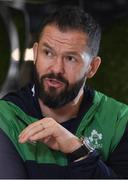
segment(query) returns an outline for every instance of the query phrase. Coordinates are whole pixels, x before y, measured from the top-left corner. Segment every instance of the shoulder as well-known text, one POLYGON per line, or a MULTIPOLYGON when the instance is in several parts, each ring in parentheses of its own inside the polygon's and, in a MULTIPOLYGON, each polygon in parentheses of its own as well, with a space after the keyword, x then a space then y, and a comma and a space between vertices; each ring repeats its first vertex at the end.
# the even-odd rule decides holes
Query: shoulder
POLYGON ((121 112, 123 111, 128 113, 128 105, 113 98, 102 93, 98 91, 95 91, 94 100, 93 102, 99 104, 101 108, 106 108, 106 110, 110 110, 116 113, 117 112, 121 112))
POLYGON ((38 102, 38 99, 34 91, 34 85, 32 84, 28 84, 28 85, 22 88, 18 91, 10 93, 3 97, 2 100, 7 101, 5 102, 11 103, 15 105, 21 109, 27 114, 31 116, 38 117, 38 114, 40 114, 39 110, 40 110, 38 102))
POLYGON ((25 100, 29 98, 29 100, 32 96, 32 91, 33 85, 32 84, 28 84, 28 85, 15 92, 11 92, 6 95, 2 98, 3 100, 11 102, 20 106, 26 102, 27 104, 28 100, 27 101, 25 100))

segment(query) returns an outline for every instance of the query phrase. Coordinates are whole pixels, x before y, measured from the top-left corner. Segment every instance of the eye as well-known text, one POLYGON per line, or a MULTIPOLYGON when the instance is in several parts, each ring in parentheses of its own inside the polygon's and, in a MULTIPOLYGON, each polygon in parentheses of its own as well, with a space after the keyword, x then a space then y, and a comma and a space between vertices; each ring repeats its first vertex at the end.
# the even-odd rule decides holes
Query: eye
POLYGON ((73 56, 66 56, 65 59, 70 62, 76 62, 78 60, 73 56))
POLYGON ((51 57, 53 56, 53 54, 50 50, 46 49, 43 50, 43 51, 46 56, 51 57))

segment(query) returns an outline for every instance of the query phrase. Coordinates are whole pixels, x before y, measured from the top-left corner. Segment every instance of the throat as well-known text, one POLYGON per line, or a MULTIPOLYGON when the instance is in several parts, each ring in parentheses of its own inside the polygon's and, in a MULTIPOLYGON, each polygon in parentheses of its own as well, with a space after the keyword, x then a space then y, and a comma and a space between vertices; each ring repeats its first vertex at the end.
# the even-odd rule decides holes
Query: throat
POLYGON ((42 110, 42 115, 45 117, 49 117, 55 119, 58 123, 62 123, 76 117, 78 112, 77 113, 76 109, 72 109, 71 106, 69 111, 69 106, 67 109, 66 107, 59 109, 53 109, 49 108, 42 103, 40 101, 41 112, 42 110))
POLYGON ((65 122, 71 119, 76 117, 78 115, 69 115, 67 114, 63 115, 65 114, 60 114, 53 112, 51 113, 49 114, 51 115, 43 115, 46 117, 51 117, 55 120, 57 121, 55 122, 61 123, 65 122))
POLYGON ((56 109, 48 108, 50 107, 46 106, 39 98, 39 102, 42 113, 43 116, 52 118, 59 123, 62 123, 67 121, 73 118, 77 117, 79 110, 79 108, 83 98, 83 96, 81 96, 77 102, 78 103, 71 102, 68 104, 60 108, 56 109))

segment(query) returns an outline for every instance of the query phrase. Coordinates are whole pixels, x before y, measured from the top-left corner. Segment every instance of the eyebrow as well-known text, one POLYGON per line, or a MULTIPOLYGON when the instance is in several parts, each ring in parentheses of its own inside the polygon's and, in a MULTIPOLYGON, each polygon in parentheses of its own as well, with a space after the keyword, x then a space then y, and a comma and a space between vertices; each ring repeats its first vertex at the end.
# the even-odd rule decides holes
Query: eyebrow
MULTIPOLYGON (((75 51, 68 51, 66 52, 65 53, 65 54, 77 56, 80 56, 80 54, 75 51)), ((41 45, 53 51, 55 50, 47 43, 45 42, 41 45)))
POLYGON ((44 46, 52 50, 53 50, 52 46, 51 48, 50 45, 45 42, 41 45, 44 46))

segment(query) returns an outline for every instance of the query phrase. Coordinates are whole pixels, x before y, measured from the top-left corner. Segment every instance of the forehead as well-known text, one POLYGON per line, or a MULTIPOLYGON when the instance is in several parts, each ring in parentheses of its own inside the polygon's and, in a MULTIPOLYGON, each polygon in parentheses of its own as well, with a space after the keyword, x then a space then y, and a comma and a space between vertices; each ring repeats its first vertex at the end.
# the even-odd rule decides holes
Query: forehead
POLYGON ((49 45, 53 45, 66 46, 69 48, 72 47, 70 48, 76 47, 81 49, 86 48, 88 40, 88 36, 84 32, 76 30, 73 30, 61 31, 57 26, 53 25, 47 25, 44 29, 42 33, 41 34, 39 42, 47 42, 51 44, 49 45))

